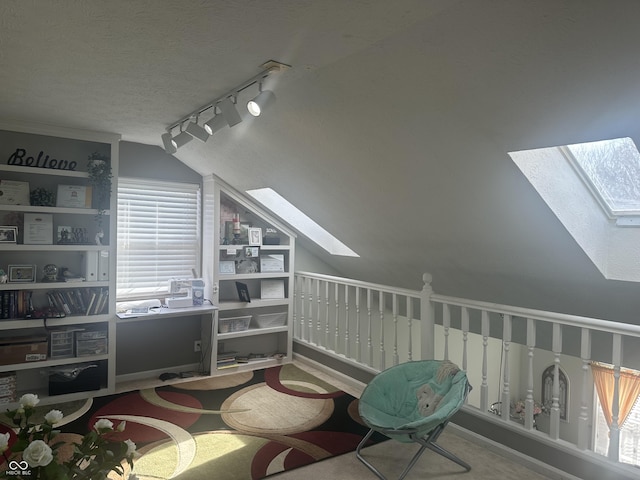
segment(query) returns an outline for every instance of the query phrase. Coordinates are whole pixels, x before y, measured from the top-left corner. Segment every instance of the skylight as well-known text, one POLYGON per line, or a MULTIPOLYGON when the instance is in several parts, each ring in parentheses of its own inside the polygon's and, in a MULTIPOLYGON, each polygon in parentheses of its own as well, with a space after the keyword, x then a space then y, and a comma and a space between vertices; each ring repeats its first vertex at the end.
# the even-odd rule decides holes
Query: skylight
POLYGON ((611 217, 640 214, 640 154, 631 138, 619 138, 607 140, 566 146, 571 156, 587 179, 589 185, 596 193, 600 202, 611 217))
POLYGON ((247 193, 288 223, 308 238, 313 241, 332 255, 359 257, 359 255, 352 250, 288 201, 271 188, 262 188, 258 189, 247 190, 247 193))

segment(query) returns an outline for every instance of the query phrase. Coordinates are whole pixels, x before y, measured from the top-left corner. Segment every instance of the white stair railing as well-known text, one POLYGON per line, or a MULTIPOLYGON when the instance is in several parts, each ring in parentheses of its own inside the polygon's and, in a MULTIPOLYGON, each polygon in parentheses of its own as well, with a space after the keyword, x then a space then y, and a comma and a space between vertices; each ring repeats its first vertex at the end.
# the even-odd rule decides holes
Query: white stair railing
POLYGON ((531 434, 572 445, 582 451, 591 449, 592 438, 593 384, 589 365, 594 361, 612 364, 614 368, 614 393, 610 434, 610 458, 616 461, 620 435, 619 417, 620 367, 638 368, 625 363, 624 345, 630 345, 629 352, 640 349, 640 326, 609 321, 439 295, 432 291, 430 274, 423 275, 424 284, 422 290, 412 290, 307 272, 297 272, 295 279, 294 314, 294 337, 296 341, 374 373, 399 363, 424 358, 447 358, 465 369, 472 383, 477 382, 467 401, 467 407, 478 414, 531 434), (553 365, 553 381, 550 392, 543 392, 541 371, 553 365), (536 414, 536 407, 544 403, 543 393, 548 397, 546 415, 536 414), (560 385, 560 369, 569 372, 570 385, 560 385), (513 412, 512 405, 517 401, 524 404, 523 412, 513 412), (598 342, 592 342, 597 334, 598 342), (561 411, 567 415, 561 419, 561 411))

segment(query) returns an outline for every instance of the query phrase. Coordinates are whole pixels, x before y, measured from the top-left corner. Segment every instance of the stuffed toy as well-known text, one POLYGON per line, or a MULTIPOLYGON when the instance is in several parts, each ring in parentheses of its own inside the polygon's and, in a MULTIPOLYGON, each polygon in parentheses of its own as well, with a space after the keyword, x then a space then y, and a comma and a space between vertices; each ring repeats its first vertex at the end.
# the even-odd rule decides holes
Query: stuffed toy
POLYGON ((440 395, 436 394, 432 388, 429 384, 425 384, 417 389, 416 394, 418 400, 417 403, 417 408, 420 414, 425 417, 430 415, 436 410, 438 405, 443 397, 440 395))

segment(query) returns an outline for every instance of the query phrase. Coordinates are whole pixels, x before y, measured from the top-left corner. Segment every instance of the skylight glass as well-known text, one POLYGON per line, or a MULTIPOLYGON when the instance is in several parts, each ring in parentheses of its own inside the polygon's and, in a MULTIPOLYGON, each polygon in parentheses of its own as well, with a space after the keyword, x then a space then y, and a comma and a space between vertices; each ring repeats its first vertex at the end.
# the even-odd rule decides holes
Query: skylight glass
POLYGON ((573 158, 608 209, 612 216, 640 214, 640 154, 631 138, 619 138, 617 139, 586 143, 566 146, 573 158))
POLYGON ((247 193, 288 223, 304 235, 331 254, 345 256, 359 257, 360 256, 344 244, 279 194, 270 188, 261 188, 259 189, 247 190, 247 193))

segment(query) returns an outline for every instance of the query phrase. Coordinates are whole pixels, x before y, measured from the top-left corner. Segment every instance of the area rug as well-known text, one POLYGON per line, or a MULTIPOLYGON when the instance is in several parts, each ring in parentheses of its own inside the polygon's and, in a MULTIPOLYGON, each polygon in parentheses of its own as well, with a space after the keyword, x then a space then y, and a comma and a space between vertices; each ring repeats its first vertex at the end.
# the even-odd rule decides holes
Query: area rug
MULTIPOLYGON (((176 479, 181 480, 246 480, 263 478, 354 450, 367 431, 357 413, 357 399, 295 366, 289 364, 268 369, 197 380, 179 384, 57 405, 42 406, 43 415, 53 407, 62 410, 67 421, 60 428, 63 433, 58 439, 77 440, 101 418, 108 418, 115 424, 126 421, 120 440, 131 439, 136 443, 140 456, 136 459, 133 472, 127 471, 126 475, 134 474, 138 480, 176 479)), ((371 442, 376 443, 387 437, 377 436, 371 442)))

